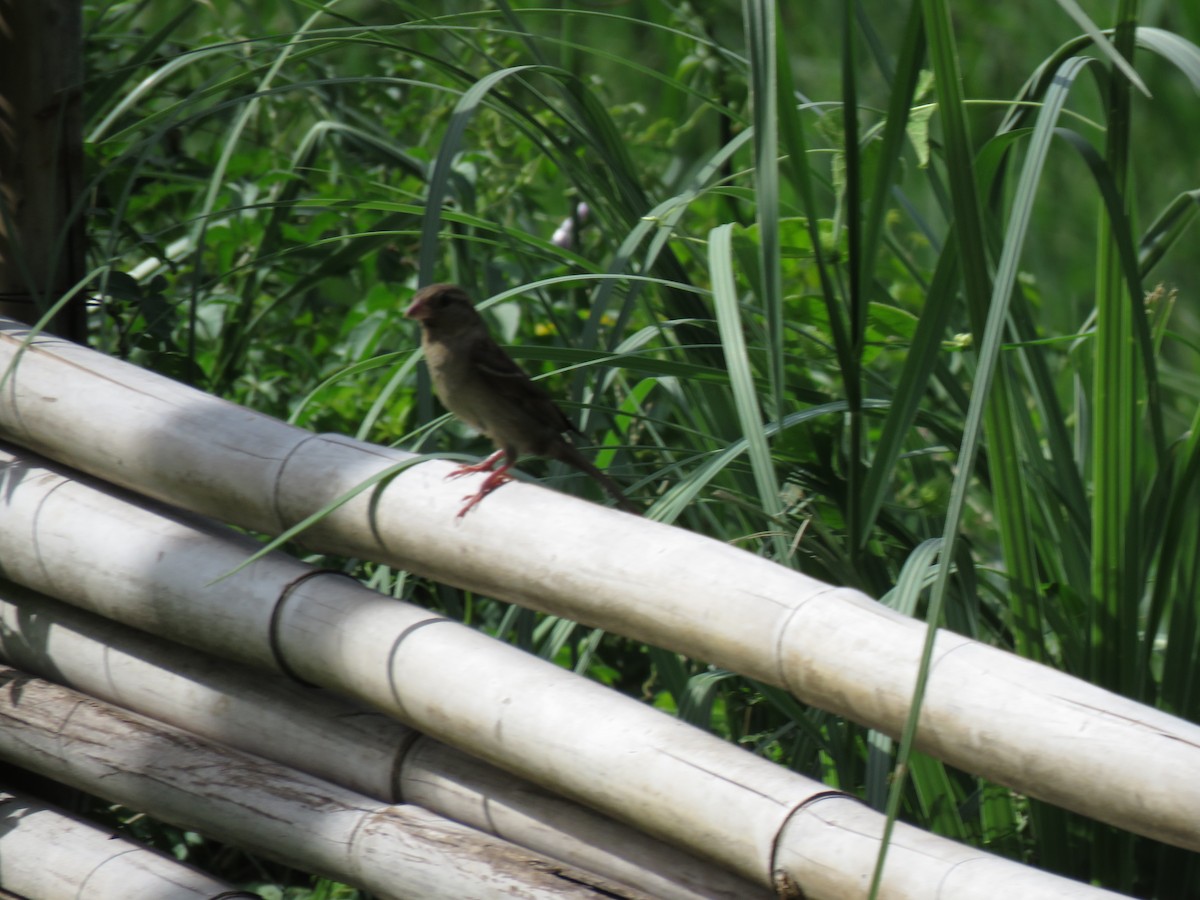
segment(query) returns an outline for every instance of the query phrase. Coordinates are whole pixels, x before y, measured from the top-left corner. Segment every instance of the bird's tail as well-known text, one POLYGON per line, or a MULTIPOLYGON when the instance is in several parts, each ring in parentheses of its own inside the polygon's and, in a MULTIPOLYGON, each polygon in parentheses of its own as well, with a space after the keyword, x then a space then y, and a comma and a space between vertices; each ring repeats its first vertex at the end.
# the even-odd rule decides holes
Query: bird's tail
POLYGON ((571 465, 595 479, 602 487, 616 502, 619 508, 635 515, 642 515, 642 511, 632 503, 613 479, 593 464, 574 446, 564 440, 561 444, 561 450, 555 455, 558 459, 571 465))

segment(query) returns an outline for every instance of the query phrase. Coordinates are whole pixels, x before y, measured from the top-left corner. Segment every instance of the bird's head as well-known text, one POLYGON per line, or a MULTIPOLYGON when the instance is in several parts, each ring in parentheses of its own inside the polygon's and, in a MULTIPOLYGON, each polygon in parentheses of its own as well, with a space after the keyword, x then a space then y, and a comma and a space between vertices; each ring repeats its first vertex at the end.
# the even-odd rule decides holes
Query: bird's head
POLYGON ((421 323, 425 328, 443 332, 453 332, 478 322, 480 318, 466 292, 460 287, 450 284, 431 284, 418 291, 405 312, 405 316, 421 323))

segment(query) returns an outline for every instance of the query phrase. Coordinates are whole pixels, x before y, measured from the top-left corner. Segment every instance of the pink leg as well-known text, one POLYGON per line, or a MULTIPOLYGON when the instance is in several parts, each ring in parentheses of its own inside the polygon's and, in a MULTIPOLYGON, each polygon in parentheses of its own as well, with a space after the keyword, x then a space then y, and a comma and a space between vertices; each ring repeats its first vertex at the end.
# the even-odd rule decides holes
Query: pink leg
MULTIPOLYGON (((477 493, 464 496, 463 499, 468 501, 457 514, 458 519, 463 517, 485 497, 501 485, 513 479, 505 473, 511 468, 511 464, 507 463, 498 469, 490 473, 477 493)), ((483 471, 477 467, 474 471, 483 471)))
POLYGON ((459 467, 446 476, 446 479, 457 478, 467 474, 486 471, 489 472, 493 469, 497 461, 504 456, 504 450, 501 449, 496 451, 480 462, 475 464, 466 464, 459 467))

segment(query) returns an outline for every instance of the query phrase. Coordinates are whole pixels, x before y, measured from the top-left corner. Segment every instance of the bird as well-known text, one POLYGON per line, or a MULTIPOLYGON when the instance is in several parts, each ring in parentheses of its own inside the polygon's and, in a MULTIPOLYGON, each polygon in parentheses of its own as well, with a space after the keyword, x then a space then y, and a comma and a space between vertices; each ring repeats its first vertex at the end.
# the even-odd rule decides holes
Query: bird
POLYGON ((533 380, 492 338, 484 321, 462 286, 437 282, 419 289, 404 314, 421 324, 422 346, 436 396, 453 415, 492 440, 498 449, 479 463, 461 466, 446 477, 451 478, 479 472, 489 473, 477 493, 463 497, 467 502, 457 514, 460 519, 497 488, 512 479, 508 473, 522 456, 536 456, 563 461, 595 479, 624 511, 640 515, 640 510, 628 499, 614 480, 592 464, 565 435, 570 433, 581 434, 543 386, 533 380))

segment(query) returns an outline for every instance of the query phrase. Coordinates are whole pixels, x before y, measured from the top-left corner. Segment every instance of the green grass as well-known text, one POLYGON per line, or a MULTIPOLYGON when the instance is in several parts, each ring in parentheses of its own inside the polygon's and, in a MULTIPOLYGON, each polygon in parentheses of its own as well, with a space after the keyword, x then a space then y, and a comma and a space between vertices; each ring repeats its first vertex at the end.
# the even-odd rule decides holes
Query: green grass
MULTIPOLYGON (((1200 719, 1197 545, 1200 541, 1197 319, 1187 293, 1200 279, 1194 251, 1196 137, 1173 126, 1193 116, 1200 73, 1196 16, 1164 5, 1146 22, 1129 0, 1094 11, 1154 95, 1147 99, 1058 6, 1015 12, 999 5, 923 3, 776 11, 766 0, 708 9, 667 2, 567 5, 445 3, 323 3, 261 4, 88 6, 88 216, 98 299, 89 317, 95 346, 300 425, 429 452, 483 453, 483 442, 441 417, 413 355, 418 338, 398 311, 419 283, 448 279, 468 285, 517 359, 544 373, 593 441, 600 462, 662 519, 716 537, 1193 720, 1200 719), (550 240, 582 200, 590 210, 570 248, 550 240)), ((1062 812, 913 754, 906 779, 889 777, 908 747, 724 671, 370 566, 362 577, 579 670, 939 833, 1138 896, 1177 897, 1200 888, 1197 858, 1062 812)), ((589 494, 592 486, 554 467, 530 466, 560 489, 589 494)))

